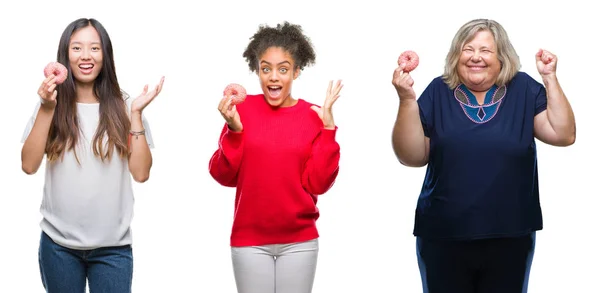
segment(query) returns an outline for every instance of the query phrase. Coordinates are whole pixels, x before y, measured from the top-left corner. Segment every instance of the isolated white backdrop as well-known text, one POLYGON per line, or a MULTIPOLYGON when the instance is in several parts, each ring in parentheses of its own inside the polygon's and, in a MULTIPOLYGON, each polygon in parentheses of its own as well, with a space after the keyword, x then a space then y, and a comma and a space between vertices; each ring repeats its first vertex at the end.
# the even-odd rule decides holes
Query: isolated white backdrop
POLYGON ((275 24, 285 20, 302 25, 316 47, 317 65, 306 69, 294 83, 293 96, 321 104, 329 79, 343 79, 345 86, 334 110, 341 150, 340 174, 332 190, 319 198, 321 246, 314 292, 419 292, 420 284, 412 232, 414 210, 425 169, 400 166, 391 149, 391 131, 399 102, 390 81, 399 54, 407 48, 420 54, 420 66, 413 73, 417 95, 442 71, 444 59, 455 31, 464 23, 475 18, 494 18, 505 27, 522 60, 522 69, 540 81, 533 56, 540 46, 558 55, 558 77, 574 109, 578 128, 577 143, 569 148, 557 148, 539 144, 540 188, 545 227, 539 234, 530 282, 530 292, 600 292, 598 279, 600 257, 598 235, 598 161, 595 144, 598 128, 597 56, 599 26, 593 9, 582 1, 561 1, 559 5, 546 1, 449 1, 443 4, 425 1, 364 1, 353 5, 343 1, 210 1, 210 5, 174 0, 133 3, 126 1, 18 1, 0 3, 1 59, 0 81, 2 101, 0 120, 2 136, 0 155, 0 292, 42 292, 37 259, 44 166, 32 177, 20 172, 21 135, 37 101, 36 91, 43 78, 42 68, 54 59, 60 35, 67 24, 78 17, 93 17, 103 23, 112 38, 119 81, 124 89, 135 97, 146 83, 155 85, 163 74, 166 78, 162 94, 145 110, 155 139, 154 164, 149 182, 134 185, 136 200, 133 224, 134 250, 134 292, 235 292, 228 244, 233 210, 234 189, 220 186, 208 175, 207 164, 215 149, 223 121, 216 108, 226 83, 241 82, 251 94, 260 92, 257 77, 249 72, 241 53, 260 24, 275 24))

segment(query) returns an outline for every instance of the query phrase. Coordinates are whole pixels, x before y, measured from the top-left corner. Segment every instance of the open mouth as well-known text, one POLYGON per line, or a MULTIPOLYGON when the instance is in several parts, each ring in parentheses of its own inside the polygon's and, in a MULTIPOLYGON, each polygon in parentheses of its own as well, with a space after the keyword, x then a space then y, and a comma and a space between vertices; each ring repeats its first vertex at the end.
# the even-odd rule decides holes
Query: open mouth
POLYGON ((282 89, 282 87, 280 86, 269 86, 267 87, 269 94, 269 96, 273 98, 278 98, 281 93, 282 89))
POLYGON ((93 64, 80 64, 78 67, 80 68, 82 72, 87 73, 91 72, 94 66, 93 64))

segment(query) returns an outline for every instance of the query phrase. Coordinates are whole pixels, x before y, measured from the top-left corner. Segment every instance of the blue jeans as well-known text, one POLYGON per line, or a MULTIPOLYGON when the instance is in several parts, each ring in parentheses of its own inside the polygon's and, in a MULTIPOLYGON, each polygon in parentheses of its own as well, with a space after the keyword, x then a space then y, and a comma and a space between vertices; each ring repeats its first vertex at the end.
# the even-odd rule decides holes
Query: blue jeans
POLYGON ((48 293, 85 293, 87 278, 90 293, 127 293, 131 292, 133 269, 133 258, 131 245, 115 247, 106 247, 89 250, 77 250, 64 247, 54 242, 46 233, 42 232, 39 250, 39 263, 41 276, 44 287, 48 293))

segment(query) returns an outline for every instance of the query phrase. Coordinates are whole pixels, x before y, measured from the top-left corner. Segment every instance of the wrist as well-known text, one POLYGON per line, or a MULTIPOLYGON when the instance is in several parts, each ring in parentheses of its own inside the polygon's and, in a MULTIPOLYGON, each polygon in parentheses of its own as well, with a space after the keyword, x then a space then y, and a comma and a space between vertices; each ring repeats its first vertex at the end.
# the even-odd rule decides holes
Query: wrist
POLYGON ((142 128, 141 130, 137 130, 131 129, 129 132, 130 134, 134 136, 145 135, 145 129, 142 128))
POLYGON ((416 95, 413 93, 409 93, 397 91, 398 96, 400 101, 402 102, 407 101, 416 101, 416 95))
POLYGON ((411 107, 415 104, 417 104, 417 100, 412 98, 400 98, 400 101, 399 106, 402 107, 411 107))
POLYGON ((239 126, 241 127, 237 127, 230 125, 232 124, 228 124, 228 126, 229 130, 233 132, 238 133, 242 132, 243 128, 244 127, 239 126))
POLYGON ((557 78, 555 73, 549 73, 551 74, 541 75, 543 83, 547 85, 549 83, 553 83, 557 81, 557 78))
POLYGON ((128 140, 128 146, 131 147, 131 142, 132 138, 136 138, 134 139, 137 140, 139 139, 139 136, 145 136, 145 129, 140 130, 142 131, 137 131, 131 130, 129 131, 128 140))
POLYGON ((40 107, 40 110, 45 112, 49 114, 53 114, 55 110, 56 106, 56 103, 46 102, 47 103, 42 103, 40 107))

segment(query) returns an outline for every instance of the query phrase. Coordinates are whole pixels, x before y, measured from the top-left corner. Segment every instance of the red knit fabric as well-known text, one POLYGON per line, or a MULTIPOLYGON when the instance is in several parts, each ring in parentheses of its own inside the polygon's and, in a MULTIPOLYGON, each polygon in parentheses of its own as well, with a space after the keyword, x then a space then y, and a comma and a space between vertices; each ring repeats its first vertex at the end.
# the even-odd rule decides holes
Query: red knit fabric
POLYGON ((317 205, 317 196, 329 190, 337 177, 340 154, 339 144, 335 140, 336 130, 324 130, 322 121, 306 101, 299 99, 296 105, 289 107, 273 107, 266 103, 263 95, 249 95, 242 104, 236 106, 243 125, 243 131, 238 133, 231 131, 225 123, 219 142, 219 148, 213 155, 209 163, 209 170, 212 177, 223 186, 236 187, 235 210, 231 238, 231 246, 244 246, 293 243, 310 240, 319 237, 315 223, 319 216, 317 205))

